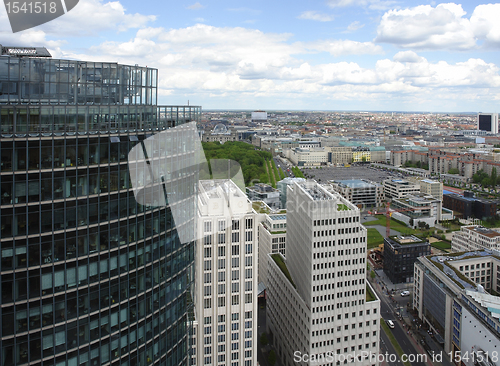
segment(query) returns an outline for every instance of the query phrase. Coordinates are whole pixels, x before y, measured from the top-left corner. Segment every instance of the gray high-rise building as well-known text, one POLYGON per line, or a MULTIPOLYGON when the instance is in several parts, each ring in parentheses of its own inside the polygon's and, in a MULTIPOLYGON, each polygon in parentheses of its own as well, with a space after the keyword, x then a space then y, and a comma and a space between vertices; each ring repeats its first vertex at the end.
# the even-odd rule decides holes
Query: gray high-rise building
MULTIPOLYGON (((193 310, 192 298, 194 241, 181 242, 177 229, 195 233, 195 196, 167 206, 156 207, 137 203, 132 190, 127 162, 130 149, 157 132, 188 122, 199 121, 201 108, 194 106, 157 106, 157 69, 111 63, 51 59, 45 50, 31 48, 19 49, 0 46, 0 131, 1 241, 0 365, 122 365, 187 365, 189 358, 189 336, 193 310), (172 218, 175 204, 182 206, 184 220, 172 218)), ((195 192, 197 172, 188 170, 176 175, 174 166, 167 176, 169 189, 177 193, 195 192)), ((194 154, 191 141, 180 131, 171 135, 183 167, 187 166, 194 154)))

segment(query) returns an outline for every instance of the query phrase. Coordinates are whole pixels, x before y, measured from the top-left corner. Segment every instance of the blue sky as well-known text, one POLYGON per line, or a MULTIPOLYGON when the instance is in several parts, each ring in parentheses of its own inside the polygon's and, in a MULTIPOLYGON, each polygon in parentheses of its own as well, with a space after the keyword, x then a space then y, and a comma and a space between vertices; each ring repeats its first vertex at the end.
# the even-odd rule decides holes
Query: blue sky
POLYGON ((419 1, 373 0, 271 1, 251 0, 243 1, 206 0, 193 1, 125 0, 117 1, 81 0, 71 12, 53 21, 29 30, 13 34, 8 24, 5 8, 0 7, 0 45, 46 46, 55 57, 99 61, 111 61, 159 68, 159 99, 161 104, 197 104, 205 109, 328 110, 374 110, 456 112, 466 111, 499 112, 500 88, 500 4, 471 2, 447 3, 419 1))

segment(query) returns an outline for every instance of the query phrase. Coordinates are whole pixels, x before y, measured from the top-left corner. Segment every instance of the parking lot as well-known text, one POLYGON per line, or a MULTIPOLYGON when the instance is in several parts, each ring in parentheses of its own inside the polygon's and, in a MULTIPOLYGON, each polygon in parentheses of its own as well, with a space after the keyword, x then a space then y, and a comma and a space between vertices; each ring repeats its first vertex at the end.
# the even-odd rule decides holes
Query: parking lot
POLYGON ((350 167, 341 167, 301 168, 304 174, 307 178, 311 178, 321 183, 325 183, 330 180, 366 179, 375 182, 380 183, 384 180, 392 177, 397 178, 397 174, 381 170, 371 168, 368 166, 352 166, 350 167))

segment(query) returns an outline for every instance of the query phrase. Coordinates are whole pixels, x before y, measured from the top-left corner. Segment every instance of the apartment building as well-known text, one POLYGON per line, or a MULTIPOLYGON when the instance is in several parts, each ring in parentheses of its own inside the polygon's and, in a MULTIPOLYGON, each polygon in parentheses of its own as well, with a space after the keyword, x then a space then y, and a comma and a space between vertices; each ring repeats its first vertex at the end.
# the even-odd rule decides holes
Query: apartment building
POLYGON ((477 225, 473 225, 469 226, 462 226, 459 231, 454 232, 451 243, 452 251, 454 252, 469 251, 489 249, 493 249, 500 250, 500 233, 496 231, 477 225))
POLYGON ((378 360, 373 357, 379 351, 380 301, 366 280, 366 229, 360 222, 360 210, 337 193, 332 193, 314 182, 303 182, 288 187, 286 260, 280 253, 268 255, 267 328, 273 336, 274 345, 283 364, 289 366, 297 364, 306 365, 330 363, 338 366, 349 358, 358 365, 378 365, 378 360))
POLYGON ((257 232, 259 216, 252 209, 251 202, 232 180, 200 180, 199 185, 198 208, 198 235, 195 259, 195 341, 196 357, 194 362, 199 365, 255 366, 257 362, 257 318, 257 282, 258 274, 257 232))
POLYGON ((420 193, 420 185, 416 183, 401 179, 387 179, 382 182, 384 189, 384 193, 386 198, 397 199, 405 197, 410 194, 420 193))

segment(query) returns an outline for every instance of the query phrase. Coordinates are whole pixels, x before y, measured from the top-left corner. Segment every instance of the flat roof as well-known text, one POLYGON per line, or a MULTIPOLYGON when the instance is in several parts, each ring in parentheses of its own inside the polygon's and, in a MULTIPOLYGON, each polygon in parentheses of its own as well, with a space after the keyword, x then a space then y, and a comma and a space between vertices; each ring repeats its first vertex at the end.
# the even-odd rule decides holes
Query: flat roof
POLYGON ((351 188, 369 188, 374 187, 376 186, 372 184, 364 181, 362 180, 351 179, 349 180, 341 180, 335 181, 343 184, 351 188))
POLYGON ((499 237, 500 235, 500 233, 496 231, 480 226, 473 226, 471 227, 464 227, 464 228, 475 232, 488 237, 490 238, 499 237))
POLYGON ((286 215, 269 215, 269 218, 272 220, 284 220, 286 219, 286 215))

